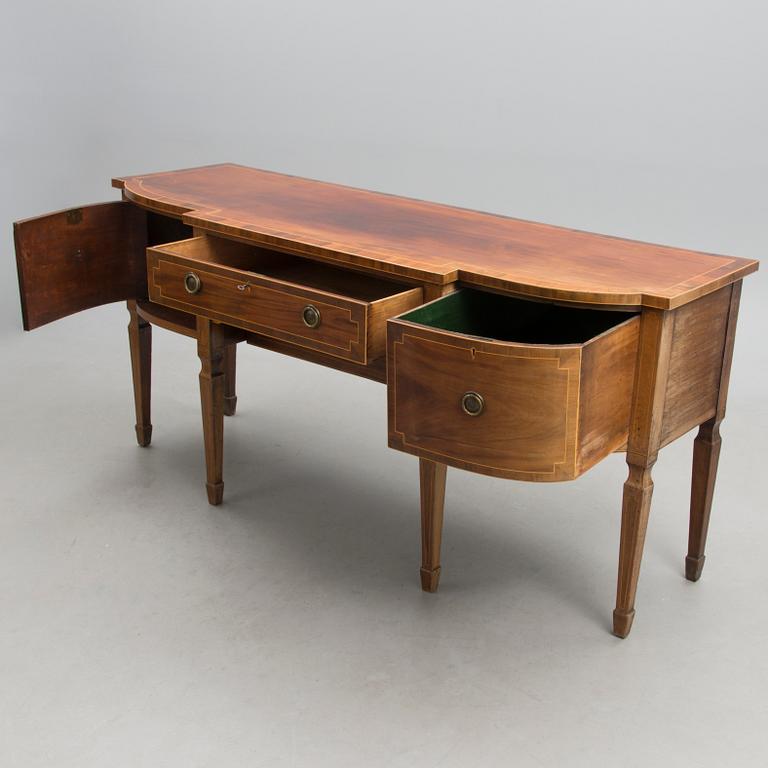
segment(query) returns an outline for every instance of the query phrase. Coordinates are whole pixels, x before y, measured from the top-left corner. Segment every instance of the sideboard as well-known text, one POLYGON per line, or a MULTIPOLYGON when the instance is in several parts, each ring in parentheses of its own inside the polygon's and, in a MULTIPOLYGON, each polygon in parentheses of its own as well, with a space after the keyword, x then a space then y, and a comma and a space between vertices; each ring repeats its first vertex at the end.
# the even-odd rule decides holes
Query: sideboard
POLYGON ((721 441, 742 278, 759 268, 754 260, 648 244, 352 188, 228 164, 113 179, 123 200, 75 208, 15 223, 14 228, 24 329, 30 330, 73 313, 110 302, 127 300, 138 443, 147 446, 153 433, 150 412, 151 328, 155 325, 195 338, 201 364, 200 385, 208 501, 222 503, 223 416, 235 414, 236 345, 244 342, 387 384, 389 446, 419 457, 422 538, 421 585, 428 592, 437 591, 447 466, 503 478, 536 482, 574 480, 612 452, 625 451, 630 474, 624 484, 614 634, 626 638, 634 620, 636 591, 653 488, 652 468, 662 447, 695 428, 686 578, 695 582, 701 575, 721 441))

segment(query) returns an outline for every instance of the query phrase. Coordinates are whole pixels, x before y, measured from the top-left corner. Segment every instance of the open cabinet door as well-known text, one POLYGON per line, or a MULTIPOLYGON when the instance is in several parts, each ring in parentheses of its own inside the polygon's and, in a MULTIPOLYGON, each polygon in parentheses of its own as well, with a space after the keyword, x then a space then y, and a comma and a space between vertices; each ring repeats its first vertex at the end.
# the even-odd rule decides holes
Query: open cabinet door
POLYGON ((145 212, 130 202, 116 201, 66 210, 14 223, 14 233, 24 329, 30 330, 74 313, 111 302, 146 296, 146 261, 147 221, 145 212))

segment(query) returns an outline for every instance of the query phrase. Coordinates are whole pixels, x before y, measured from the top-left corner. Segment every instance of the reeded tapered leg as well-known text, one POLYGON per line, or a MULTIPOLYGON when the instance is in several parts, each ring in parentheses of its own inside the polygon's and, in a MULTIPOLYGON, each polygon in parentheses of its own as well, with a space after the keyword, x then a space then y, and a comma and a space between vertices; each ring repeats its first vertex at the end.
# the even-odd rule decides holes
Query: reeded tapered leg
POLYGON ((421 512, 422 558, 420 574, 422 589, 429 592, 435 592, 438 587, 440 575, 440 556, 447 466, 422 458, 419 460, 420 478, 421 512))
POLYGON ((688 551, 685 561, 685 575, 688 580, 696 581, 700 578, 705 560, 705 548, 714 491, 721 444, 718 421, 711 419, 700 426, 698 434, 694 442, 690 515, 688 551))
POLYGON ((224 354, 225 388, 224 391, 224 415, 231 416, 235 415, 237 401, 236 390, 236 344, 231 344, 225 347, 224 354))
POLYGON ((206 468, 206 486, 209 503, 213 505, 221 504, 223 497, 223 428, 225 379, 224 364, 224 346, 219 326, 207 319, 197 317, 197 330, 198 354, 201 362, 201 370, 199 375, 206 468))
POLYGON ((635 600, 653 489, 651 470, 656 461, 661 440, 661 431, 668 376, 672 334, 674 326, 674 311, 646 310, 642 313, 637 368, 628 438, 627 457, 629 476, 624 486, 616 605, 613 614, 613 633, 622 639, 629 634, 635 614, 635 600))
POLYGON ((150 324, 138 315, 136 304, 135 300, 128 300, 127 305, 130 316, 128 329, 136 419, 135 430, 138 444, 143 447, 149 446, 151 440, 152 428, 150 415, 151 393, 151 363, 152 329, 150 324))

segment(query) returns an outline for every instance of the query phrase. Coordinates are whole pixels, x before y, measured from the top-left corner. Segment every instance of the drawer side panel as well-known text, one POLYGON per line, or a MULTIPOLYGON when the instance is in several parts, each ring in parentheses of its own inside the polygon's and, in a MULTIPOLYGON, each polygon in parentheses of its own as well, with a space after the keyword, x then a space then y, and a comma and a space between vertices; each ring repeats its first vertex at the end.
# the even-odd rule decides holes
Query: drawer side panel
POLYGON ((702 423, 714 415, 717 403, 732 287, 727 287, 699 299, 676 310, 662 428, 661 442, 665 444, 702 423))
POLYGON ((609 454, 624 447, 627 441, 639 337, 640 316, 631 319, 609 332, 585 345, 583 352, 579 434, 580 456, 579 473, 584 472, 609 454))

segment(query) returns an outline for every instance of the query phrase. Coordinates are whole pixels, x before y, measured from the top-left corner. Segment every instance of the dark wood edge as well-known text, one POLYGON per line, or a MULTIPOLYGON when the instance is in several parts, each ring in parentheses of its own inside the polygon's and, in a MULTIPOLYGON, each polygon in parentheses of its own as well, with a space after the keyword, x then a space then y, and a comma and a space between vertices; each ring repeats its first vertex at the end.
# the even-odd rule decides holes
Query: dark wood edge
POLYGON ((26 298, 27 294, 21 252, 21 247, 19 239, 21 226, 24 222, 20 221, 13 224, 15 255, 16 261, 20 303, 22 314, 22 325, 24 330, 28 331, 32 330, 29 320, 26 298))
POLYGON ((165 203, 162 198, 148 198, 123 188, 122 197, 124 201, 133 203, 144 209, 157 213, 178 218, 183 218, 183 214, 190 210, 188 207, 181 206, 171 203, 165 203))
POLYGON ((36 216, 29 217, 13 222, 14 229, 26 225, 24 224, 32 223, 44 218, 51 218, 74 211, 85 209, 94 209, 100 207, 112 206, 117 205, 121 205, 123 201, 119 200, 110 200, 106 201, 102 200, 98 202, 78 205, 52 211, 36 216))
MULTIPOLYGON (((113 177, 111 181, 112 187, 120 189, 124 188, 127 181, 137 178, 145 179, 160 176, 167 175, 170 171, 162 171, 158 172, 153 172, 145 174, 132 174, 121 176, 113 177)), ((237 167, 248 167, 238 163, 224 162, 226 163, 215 163, 205 164, 184 169, 181 171, 171 171, 175 173, 194 172, 206 168, 237 167)))

